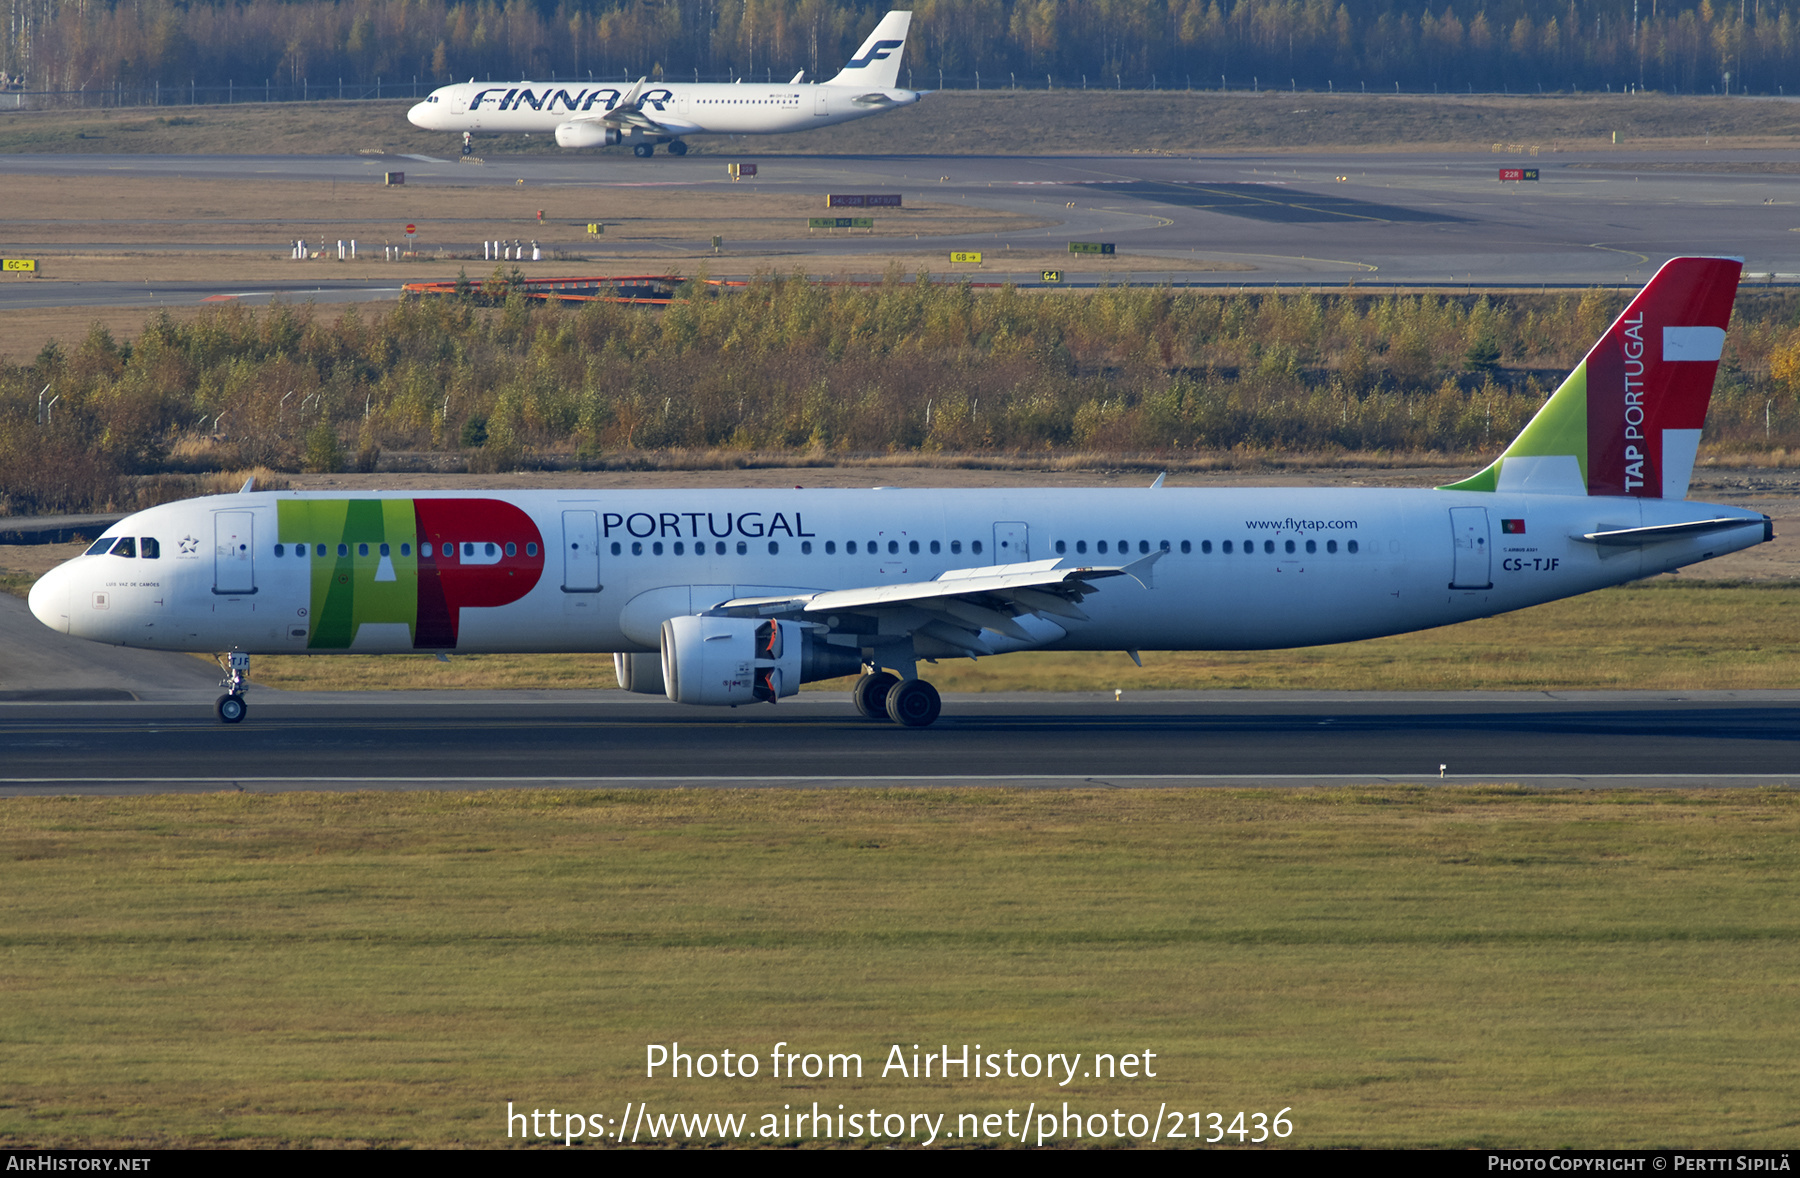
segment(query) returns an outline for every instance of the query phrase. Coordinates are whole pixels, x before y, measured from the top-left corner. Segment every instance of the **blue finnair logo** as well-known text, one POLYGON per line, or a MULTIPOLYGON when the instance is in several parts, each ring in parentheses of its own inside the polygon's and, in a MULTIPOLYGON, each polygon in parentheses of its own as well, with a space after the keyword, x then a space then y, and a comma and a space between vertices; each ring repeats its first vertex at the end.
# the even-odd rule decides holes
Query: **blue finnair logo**
POLYGON ((865 56, 855 58, 848 62, 845 68, 863 68, 876 61, 883 60, 889 57, 892 50, 899 48, 904 44, 904 40, 884 40, 875 43, 865 56))

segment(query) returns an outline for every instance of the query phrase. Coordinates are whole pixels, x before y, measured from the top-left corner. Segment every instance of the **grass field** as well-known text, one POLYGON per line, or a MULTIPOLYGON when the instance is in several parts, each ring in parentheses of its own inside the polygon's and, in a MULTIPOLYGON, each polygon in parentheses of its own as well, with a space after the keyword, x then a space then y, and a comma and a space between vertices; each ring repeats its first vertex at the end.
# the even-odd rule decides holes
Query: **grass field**
POLYGON ((1792 1142, 1800 920, 1791 901, 1800 858, 1800 797, 1791 792, 1538 793, 1501 787, 1260 792, 545 792, 10 799, 0 802, 0 851, 11 863, 0 969, 8 1066, 0 1072, 0 1143, 11 1145, 505 1145, 504 1103, 619 1115, 629 1099, 663 1111, 779 1113, 783 1106, 985 1113, 1039 1109, 1290 1113, 1295 1146, 1780 1147, 1792 1142), (1156 1052, 1156 1079, 910 1081, 879 1075, 890 1047, 970 1043, 987 1052, 1156 1052), (763 1057, 757 1080, 644 1079, 646 1044, 676 1041, 688 1052, 746 1051, 763 1057), (773 1079, 766 1056, 782 1040, 794 1051, 860 1054, 863 1080, 773 1079))
MULTIPOLYGON (((1179 91, 1094 90, 941 91, 902 111, 801 134, 758 137, 696 136, 693 152, 729 157, 877 152, 888 155, 1115 153, 1123 149, 1155 151, 1490 148, 1496 142, 1562 150, 1611 148, 1614 131, 1625 146, 1789 146, 1800 127, 1800 111, 1790 101, 1662 95, 1439 96, 1179 91)), ((458 151, 459 136, 416 129, 404 119, 411 100, 400 100, 6 113, 0 117, 0 152, 192 153, 416 153, 447 157, 458 151)), ((492 161, 512 154, 557 154, 552 136, 478 137, 478 154, 492 161)))

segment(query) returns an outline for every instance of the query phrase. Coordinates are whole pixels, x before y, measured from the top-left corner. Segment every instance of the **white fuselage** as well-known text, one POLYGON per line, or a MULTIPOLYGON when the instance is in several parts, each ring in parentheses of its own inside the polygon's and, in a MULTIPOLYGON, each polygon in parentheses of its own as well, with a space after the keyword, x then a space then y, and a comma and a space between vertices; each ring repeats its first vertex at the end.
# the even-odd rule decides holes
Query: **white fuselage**
POLYGON ((1060 619, 1049 649, 1250 649, 1307 646, 1417 630, 1505 612, 1661 572, 1763 542, 1768 521, 1756 512, 1684 501, 1419 490, 1211 489, 1129 490, 738 490, 459 492, 403 494, 249 493, 163 505, 127 518, 106 534, 153 539, 157 558, 84 555, 52 571, 31 592, 31 609, 51 627, 103 643, 177 650, 270 653, 444 649, 471 652, 654 652, 663 619, 704 611, 728 599, 928 581, 949 570, 1059 557, 1065 566, 1119 566, 1164 547, 1148 587, 1127 576, 1102 580, 1080 606, 1088 620, 1060 619), (439 551, 462 563, 445 578, 457 624, 431 632, 422 578, 410 564, 434 534, 439 551), (1730 518, 1743 525, 1639 545, 1606 547, 1578 538, 1588 532, 1730 518))
MULTIPOLYGON (((765 84, 669 83, 645 87, 639 95, 638 108, 663 130, 659 133, 635 132, 637 141, 702 134, 779 134, 842 123, 918 102, 919 93, 901 89, 877 90, 825 83, 765 84)), ((614 109, 633 89, 632 85, 521 82, 463 83, 442 87, 411 108, 407 118, 416 125, 431 130, 479 133, 551 133, 570 121, 597 119, 614 109)), ((624 142, 634 141, 632 129, 625 128, 624 142)))

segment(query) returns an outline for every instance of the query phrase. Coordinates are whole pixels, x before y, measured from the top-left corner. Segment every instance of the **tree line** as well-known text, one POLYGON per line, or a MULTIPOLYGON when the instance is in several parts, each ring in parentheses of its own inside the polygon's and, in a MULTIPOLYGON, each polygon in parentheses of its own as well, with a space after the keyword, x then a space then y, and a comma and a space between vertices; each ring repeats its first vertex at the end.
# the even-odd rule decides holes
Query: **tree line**
MULTIPOLYGON (((1781 93, 1800 61, 1800 12, 1771 0, 1698 0, 1505 0, 1457 5, 1384 0, 911 0, 915 18, 901 79, 915 88, 1024 85, 1028 87, 1287 88, 1388 91, 1621 90, 1636 86, 1685 93, 1781 93)), ((889 0, 275 0, 7 0, 9 16, 0 50, 0 74, 31 89, 60 91, 277 85, 328 89, 335 80, 439 83, 467 77, 785 79, 801 68, 814 80, 834 74, 888 7, 889 0)))
MULTIPOLYGON (((258 466, 280 470, 376 467, 384 451, 438 452, 490 471, 568 462, 612 463, 667 449, 797 457, 1007 455, 1048 459, 1070 454, 1177 459, 1211 455, 1434 453, 1480 462, 1503 449, 1624 304, 1623 294, 1485 297, 1185 293, 1144 287, 1048 295, 900 280, 860 289, 771 276, 729 293, 693 284, 665 311, 605 303, 545 304, 510 293, 488 308, 472 300, 406 301, 375 315, 353 308, 327 319, 310 306, 222 307, 182 323, 161 314, 127 343, 97 325, 80 342, 47 345, 31 363, 0 363, 0 514, 141 507, 144 474, 258 466)), ((1800 299, 1779 292, 1741 294, 1705 437, 1709 453, 1800 447, 1800 299)))

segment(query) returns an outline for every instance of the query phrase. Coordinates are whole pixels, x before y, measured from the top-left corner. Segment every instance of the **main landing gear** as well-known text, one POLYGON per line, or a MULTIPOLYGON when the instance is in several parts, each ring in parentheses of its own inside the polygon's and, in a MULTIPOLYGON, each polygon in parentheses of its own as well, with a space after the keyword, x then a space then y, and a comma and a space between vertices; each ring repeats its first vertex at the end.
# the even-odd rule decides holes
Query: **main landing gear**
POLYGON ((654 144, 644 143, 640 143, 633 146, 634 155, 640 158, 651 158, 654 153, 654 144))
POLYGON ((688 145, 678 139, 668 144, 668 150, 670 154, 678 157, 685 156, 688 151, 688 145))
POLYGON ((860 714, 871 720, 887 719, 906 727, 924 727, 933 723, 941 713, 941 699, 936 689, 926 681, 918 679, 903 680, 885 670, 863 674, 851 691, 852 704, 860 714))
POLYGON ((221 721, 231 724, 242 722, 247 713, 247 705, 243 697, 246 688, 245 679, 249 665, 248 653, 234 651, 219 657, 219 661, 226 674, 220 685, 227 690, 216 702, 216 713, 221 721))

